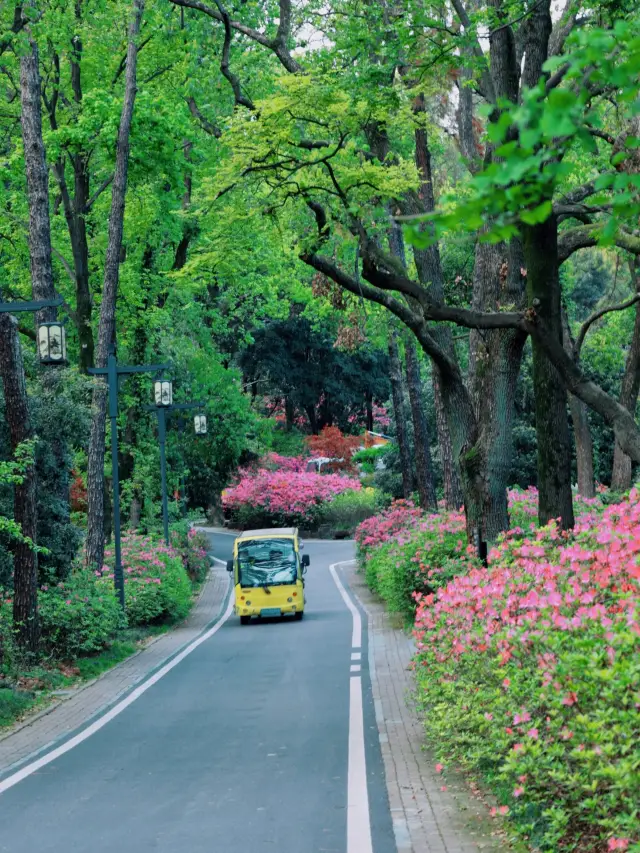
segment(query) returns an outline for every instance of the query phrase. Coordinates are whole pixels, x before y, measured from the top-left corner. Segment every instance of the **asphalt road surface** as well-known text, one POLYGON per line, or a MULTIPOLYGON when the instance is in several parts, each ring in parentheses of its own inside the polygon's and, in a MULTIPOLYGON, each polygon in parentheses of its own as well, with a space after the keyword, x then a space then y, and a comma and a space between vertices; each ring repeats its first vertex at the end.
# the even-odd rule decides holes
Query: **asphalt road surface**
MULTIPOLYGON (((312 558, 307 577, 308 604, 303 622, 266 620, 241 626, 238 618, 231 614, 220 628, 111 721, 73 748, 0 794, 0 851, 14 853, 250 853, 396 853, 368 675, 366 626, 347 591, 339 589, 328 566, 354 556, 350 543, 307 543, 305 551, 312 558), (356 641, 356 622, 361 622, 362 638, 356 641)), ((211 537, 214 556, 225 561, 231 554, 232 536, 218 533, 211 537)))

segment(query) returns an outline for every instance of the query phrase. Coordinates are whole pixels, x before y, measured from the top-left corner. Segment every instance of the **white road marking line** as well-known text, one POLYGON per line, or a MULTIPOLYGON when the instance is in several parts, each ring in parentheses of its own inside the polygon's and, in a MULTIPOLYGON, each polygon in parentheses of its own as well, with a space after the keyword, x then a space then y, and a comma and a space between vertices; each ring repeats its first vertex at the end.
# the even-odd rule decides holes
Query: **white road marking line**
POLYGON ((352 649, 361 649, 362 628, 360 613, 346 591, 336 571, 336 566, 341 564, 334 564, 330 566, 331 574, 340 594, 351 613, 353 618, 352 643, 352 649))
MULTIPOLYGON (((346 853, 373 853, 370 819, 364 732, 363 692, 361 675, 350 676, 347 802, 347 838, 346 853)), ((338 589, 353 618, 352 648, 360 649, 362 644, 362 628, 360 612, 347 592, 337 573, 336 566, 341 564, 330 565, 330 571, 338 589)), ((356 665, 351 665, 352 672, 356 665)))
POLYGON ((347 841, 346 853, 373 853, 372 839, 371 835, 364 735, 362 677, 352 677, 350 681, 349 758, 348 762, 347 841))
POLYGON ((352 673, 361 671, 361 665, 359 664, 352 664, 350 668, 350 670, 352 673))
POLYGON ((38 759, 32 762, 0 782, 0 795, 26 778, 73 749, 105 726, 135 701, 196 649, 218 631, 233 612, 233 596, 231 596, 225 612, 215 625, 195 640, 176 656, 153 675, 137 687, 126 697, 106 713, 65 743, 38 759))
POLYGON ((351 655, 351 660, 353 661, 357 661, 361 660, 361 653, 359 652, 353 652, 351 655))

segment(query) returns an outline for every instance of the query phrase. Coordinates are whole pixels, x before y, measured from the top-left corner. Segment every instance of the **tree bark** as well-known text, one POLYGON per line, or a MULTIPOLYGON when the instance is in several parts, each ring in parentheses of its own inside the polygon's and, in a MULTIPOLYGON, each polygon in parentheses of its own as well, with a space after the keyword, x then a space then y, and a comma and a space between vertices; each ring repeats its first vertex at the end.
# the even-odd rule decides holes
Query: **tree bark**
MULTIPOLYGON (((33 299, 38 300, 54 299, 55 294, 53 279, 49 210, 48 174, 43 139, 40 95, 41 89, 38 48, 28 25, 24 27, 29 39, 28 49, 20 56, 20 84, 21 118, 29 212, 29 252, 33 299)), ((12 449, 33 435, 29 412, 24 371, 16 323, 10 315, 2 315, 0 361, 5 392, 6 410, 12 449)), ((31 652, 37 652, 39 640, 39 624, 37 606, 38 561, 36 553, 26 543, 17 543, 14 549, 14 599, 13 618, 19 645, 31 652)), ((36 469, 34 463, 26 471, 23 483, 16 486, 14 494, 14 516, 24 534, 35 543, 37 539, 36 469)), ((44 308, 36 312, 36 324, 55 320, 55 308, 44 308)))
POLYGON ((396 436, 400 457, 404 499, 410 498, 413 490, 413 478, 411 458, 411 452, 409 446, 405 418, 405 399, 396 332, 391 331, 389 337, 390 379, 392 390, 392 397, 396 430, 396 436))
POLYGON ((406 371, 414 434, 416 469, 417 481, 421 507, 426 510, 437 511, 438 507, 434 481, 433 467, 430 448, 430 439, 426 416, 422 403, 422 384, 420 374, 420 367, 412 339, 406 338, 405 346, 406 371))
MULTIPOLYGON (((97 367, 105 367, 110 347, 115 343, 115 322, 119 267, 122 243, 129 158, 130 134, 136 91, 137 42, 144 8, 144 0, 133 0, 128 40, 124 98, 118 135, 105 267, 96 359, 97 367)), ((96 380, 92 402, 92 418, 88 458, 88 525, 86 549, 86 560, 88 565, 102 567, 104 558, 104 476, 107 388, 104 379, 96 380)))
MULTIPOLYGON (((574 527, 574 519, 571 486, 571 448, 567 409, 567 391, 558 373, 535 336, 532 340, 533 358, 533 375, 537 445, 539 505, 539 524, 544 525, 557 517, 564 529, 574 527)), ((529 306, 560 345, 562 340, 560 286, 558 270, 557 231, 557 219, 552 215, 545 223, 532 226, 523 226, 524 255, 527 272, 527 290, 529 306)))
MULTIPOLYGON (((447 415, 445 411, 442 392, 442 376, 437 365, 433 364, 432 375, 438 442, 440 450, 445 504, 447 509, 458 510, 463 506, 464 500, 457 463, 453 453, 450 430, 447 415)), ((431 162, 431 157, 426 129, 419 126, 414 132, 415 158, 421 181, 417 196, 410 208, 415 212, 433 212, 435 208, 435 200, 431 162)), ((426 286, 431 296, 435 301, 442 302, 444 297, 444 282, 438 243, 434 242, 424 249, 414 248, 413 253, 419 281, 426 286)), ((454 353, 453 343, 450 331, 445 329, 438 332, 441 343, 447 352, 454 353)), ((415 110, 418 114, 426 112, 424 95, 420 95, 416 101, 415 110)))
MULTIPOLYGON (((53 299, 55 295, 53 277, 50 227, 48 171, 42 133, 41 102, 40 98, 41 86, 39 70, 39 56, 36 42, 31 38, 28 27, 29 39, 29 49, 22 54, 20 62, 21 125, 24 150, 29 216, 29 251, 33 298, 37 300, 53 299)), ((56 308, 44 308, 36 312, 36 324, 55 320, 56 308)))
POLYGON ((371 392, 367 391, 365 396, 366 416, 366 429, 371 432, 373 429, 374 424, 373 409, 373 397, 371 392))
MULTIPOLYGON (((578 494, 586 498, 593 498, 595 494, 595 484, 593 458, 593 445, 588 416, 587 406, 578 398, 569 393, 569 404, 574 433, 576 456, 578 494)), ((563 308, 562 315, 563 345, 568 354, 573 358, 578 359, 568 320, 566 313, 563 308)))
MULTIPOLYGON (((632 340, 627 356, 619 401, 634 417, 640 389, 640 301, 635 308, 635 320, 632 340)), ((633 468, 631 459, 624 452, 616 440, 614 455, 611 486, 613 491, 624 492, 631 488, 633 468)), ((636 260, 630 262, 630 270, 636 291, 640 291, 640 276, 636 260)))
POLYGON ((457 511, 465 504, 457 468, 454 459, 451 438, 445 411, 439 372, 434 365, 432 372, 432 377, 436 418, 436 425, 443 479, 444 502, 447 509, 457 511))
MULTIPOLYGON (((34 437, 30 419, 23 364, 16 319, 6 313, 0 313, 0 373, 3 383, 6 416, 12 452, 24 441, 34 437)), ((38 651, 39 637, 39 625, 37 604, 38 572, 37 554, 27 543, 17 542, 12 545, 14 572, 13 623, 17 633, 18 644, 27 651, 34 653, 38 651)), ((14 486, 14 519, 21 526, 22 535, 31 539, 35 543, 37 539, 36 471, 34 462, 27 469, 22 483, 14 486)))

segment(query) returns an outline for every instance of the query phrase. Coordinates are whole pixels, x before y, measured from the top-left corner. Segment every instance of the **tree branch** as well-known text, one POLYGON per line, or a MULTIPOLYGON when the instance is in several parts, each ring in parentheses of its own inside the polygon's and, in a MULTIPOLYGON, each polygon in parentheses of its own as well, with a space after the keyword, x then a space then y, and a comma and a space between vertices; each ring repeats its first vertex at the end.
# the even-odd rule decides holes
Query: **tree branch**
POLYGON ((220 138, 222 135, 222 130, 203 115, 193 97, 189 97, 187 100, 187 104, 192 115, 199 123, 203 130, 208 134, 216 138, 220 138))
MULTIPOLYGON (((235 20, 230 20, 230 27, 256 42, 268 48, 275 54, 285 69, 293 74, 302 71, 302 67, 291 55, 287 48, 286 44, 289 34, 291 12, 289 0, 280 0, 280 20, 275 38, 270 38, 264 34, 235 20)), ((222 16, 218 9, 207 5, 199 0, 170 0, 175 6, 194 9, 218 21, 223 22, 222 16)))
POLYGON ((114 176, 112 173, 108 178, 107 177, 89 199, 83 209, 82 213, 88 213, 91 209, 93 205, 98 198, 110 185, 113 182, 114 176))
POLYGON ((634 296, 622 303, 600 309, 592 314, 582 325, 574 346, 576 354, 579 355, 586 336, 591 326, 598 320, 609 313, 625 310, 640 301, 640 294, 635 294, 634 296))
MULTIPOLYGON (((567 260, 572 254, 581 249, 596 246, 599 238, 601 229, 598 224, 588 224, 568 229, 559 233, 558 246, 558 255, 560 264, 567 260)), ((619 229, 615 237, 615 245, 635 255, 640 255, 640 238, 627 231, 619 229)))
POLYGON ((243 94, 238 76, 233 73, 230 68, 230 49, 232 37, 232 31, 231 20, 226 8, 222 5, 221 0, 214 0, 223 22, 225 33, 220 68, 221 72, 230 84, 233 92, 236 105, 243 106, 251 111, 255 111, 255 107, 251 99, 243 94))

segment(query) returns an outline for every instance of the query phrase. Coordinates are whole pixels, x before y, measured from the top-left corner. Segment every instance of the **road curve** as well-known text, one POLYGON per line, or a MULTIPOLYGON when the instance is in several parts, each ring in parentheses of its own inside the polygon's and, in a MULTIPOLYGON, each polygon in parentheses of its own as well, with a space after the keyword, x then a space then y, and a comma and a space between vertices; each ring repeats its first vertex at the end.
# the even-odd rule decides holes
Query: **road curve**
MULTIPOLYGON (((329 571, 329 565, 353 556, 349 543, 307 543, 312 565, 307 575, 308 607, 303 622, 267 620, 242 627, 235 616, 110 722, 76 747, 0 794, 0 851, 15 853, 243 853, 394 853, 395 848, 367 667, 366 622, 362 640, 363 727, 367 791, 357 791, 349 778, 349 750, 353 740, 353 713, 349 711, 352 658, 352 617, 329 571), (372 845, 353 838, 347 843, 347 796, 368 800, 372 845)), ((230 555, 232 536, 214 533, 211 538, 213 555, 225 561, 230 555)))

